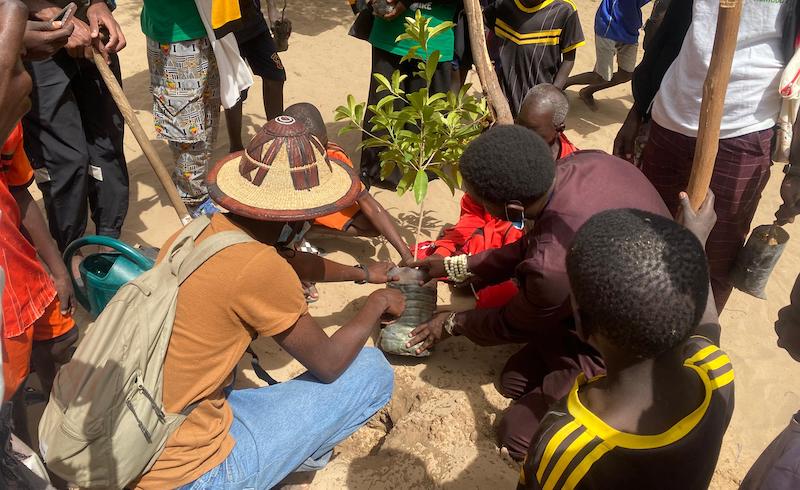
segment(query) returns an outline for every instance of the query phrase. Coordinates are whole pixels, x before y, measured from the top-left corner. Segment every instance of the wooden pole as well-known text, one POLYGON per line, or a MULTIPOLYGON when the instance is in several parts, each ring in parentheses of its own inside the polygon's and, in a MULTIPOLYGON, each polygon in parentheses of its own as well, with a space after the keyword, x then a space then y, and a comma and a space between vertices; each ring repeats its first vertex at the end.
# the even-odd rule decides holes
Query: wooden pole
POLYGON ((114 75, 99 52, 94 49, 93 60, 122 115, 163 187, 182 224, 186 224, 192 220, 187 208, 179 195, 170 175, 139 122, 133 109, 114 75))
POLYGON ((692 171, 687 190, 693 208, 697 210, 705 199, 712 177, 719 146, 720 125, 724 110, 724 103, 737 41, 743 0, 720 0, 719 11, 712 54, 706 79, 704 84, 697 139, 692 171))
POLYGON ((497 124, 513 124, 513 119, 507 99, 503 93, 491 62, 486 44, 482 9, 479 0, 463 0, 464 8, 467 15, 468 25, 468 30, 474 63, 485 94, 489 104, 494 113, 497 124))

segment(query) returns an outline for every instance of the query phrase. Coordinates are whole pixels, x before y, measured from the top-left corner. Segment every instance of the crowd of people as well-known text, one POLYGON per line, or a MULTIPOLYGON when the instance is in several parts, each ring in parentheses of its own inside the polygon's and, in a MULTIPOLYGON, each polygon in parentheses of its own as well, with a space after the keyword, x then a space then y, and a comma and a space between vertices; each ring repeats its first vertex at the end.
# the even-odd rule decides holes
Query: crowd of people
MULTIPOLYGON (((719 4, 712 0, 656 0, 646 25, 641 12, 647 0, 601 0, 595 16, 595 65, 593 71, 571 75, 586 42, 573 0, 491 0, 483 4, 488 50, 516 123, 489 127, 464 148, 459 164, 463 180, 460 216, 434 240, 409 245, 370 187, 396 189, 400 173, 381 173, 381 148, 364 147, 358 169, 343 148, 329 139, 324 115, 309 101, 284 106, 285 70, 280 57, 289 25, 272 0, 142 0, 140 21, 146 40, 155 133, 173 152, 173 184, 194 218, 161 245, 153 268, 121 289, 114 304, 79 339, 73 283, 82 255, 65 264, 61 254, 86 232, 90 215, 97 235, 119 239, 128 212, 129 180, 123 148, 124 119, 94 60, 100 57, 121 84, 124 78, 118 55, 127 45, 111 0, 0 0, 0 271, 3 409, 0 413, 0 482, 10 488, 111 488, 256 489, 308 484, 332 457, 334 447, 368 422, 391 399, 394 374, 382 351, 364 345, 380 327, 402 315, 407 301, 397 287, 375 290, 334 334, 325 333, 307 307, 318 299, 315 282, 391 283, 400 279, 391 261, 347 266, 322 257, 307 236, 384 237, 400 255, 400 265, 421 269, 430 279, 471 286, 477 303, 471 311, 440 311, 411 331, 406 346, 421 355, 451 337, 463 336, 478 345, 523 344, 498 375, 497 391, 513 401, 496 427, 498 447, 520 465, 519 488, 549 489, 648 488, 700 489, 709 487, 734 408, 734 366, 719 344, 725 332, 718 319, 732 292, 730 272, 747 235, 773 165, 773 141, 787 87, 780 86, 800 44, 798 0, 744 1, 710 190, 697 211, 686 192, 698 136, 704 82, 712 55, 719 4), (609 152, 576 146, 565 135, 572 86, 578 85, 577 102, 599 112, 604 106, 594 93, 631 81, 633 104, 609 152), (274 384, 248 345, 257 337, 270 337, 308 371, 292 379, 274 384), (241 113, 255 74, 261 79, 265 124, 245 145, 241 113), (34 371, 49 402, 39 427, 26 418, 26 381, 34 371), (267 387, 234 389, 238 364, 247 351, 267 387), (228 156, 212 162, 222 107, 228 132, 228 156), (46 466, 18 464, 19 444, 33 446, 46 466), (44 214, 28 190, 34 183, 43 194, 44 214), (644 28, 644 56, 637 66, 640 31, 644 28)), ((399 70, 406 92, 422 87, 403 32, 406 18, 420 11, 433 28, 452 21, 426 48, 440 52, 430 85, 436 93, 460 89, 473 62, 463 5, 455 0, 351 0, 355 17, 350 34, 371 44, 371 72, 389 77, 399 70)), ((741 484, 744 489, 800 489, 800 411, 760 456, 741 484)), ((775 223, 790 224, 800 212, 800 144, 799 135, 792 139, 775 223)), ((778 345, 800 362, 800 276, 776 322, 778 345)), ((382 99, 373 76, 368 96, 371 105, 382 99)), ((796 93, 800 71, 789 82, 796 93)))

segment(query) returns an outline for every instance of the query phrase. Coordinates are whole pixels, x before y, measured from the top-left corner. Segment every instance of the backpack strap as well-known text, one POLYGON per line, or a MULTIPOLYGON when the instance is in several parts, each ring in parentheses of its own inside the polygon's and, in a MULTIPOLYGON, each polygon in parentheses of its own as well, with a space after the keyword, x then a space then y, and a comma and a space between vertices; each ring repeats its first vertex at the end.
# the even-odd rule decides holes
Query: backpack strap
POLYGON ((206 261, 221 251, 229 247, 237 244, 255 241, 252 237, 241 231, 226 231, 213 234, 204 240, 185 257, 178 265, 177 276, 180 285, 206 261))
POLYGON ((169 266, 173 274, 177 276, 179 267, 184 260, 194 249, 194 241, 210 224, 210 220, 205 214, 190 222, 176 237, 166 252, 164 260, 169 266))

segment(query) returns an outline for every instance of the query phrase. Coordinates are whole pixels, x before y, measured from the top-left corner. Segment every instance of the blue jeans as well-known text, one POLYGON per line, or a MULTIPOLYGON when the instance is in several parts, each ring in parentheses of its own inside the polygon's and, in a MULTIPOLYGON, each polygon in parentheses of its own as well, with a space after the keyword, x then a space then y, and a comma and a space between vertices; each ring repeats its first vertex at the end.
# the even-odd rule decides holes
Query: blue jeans
POLYGON ((327 464, 335 446, 362 426, 390 400, 393 386, 393 370, 379 349, 365 347, 344 373, 334 382, 325 385, 308 372, 286 382, 267 387, 232 391, 228 398, 234 417, 230 432, 236 443, 226 460, 193 482, 182 487, 182 490, 213 489, 238 490, 271 488, 294 471, 317 471, 327 464))

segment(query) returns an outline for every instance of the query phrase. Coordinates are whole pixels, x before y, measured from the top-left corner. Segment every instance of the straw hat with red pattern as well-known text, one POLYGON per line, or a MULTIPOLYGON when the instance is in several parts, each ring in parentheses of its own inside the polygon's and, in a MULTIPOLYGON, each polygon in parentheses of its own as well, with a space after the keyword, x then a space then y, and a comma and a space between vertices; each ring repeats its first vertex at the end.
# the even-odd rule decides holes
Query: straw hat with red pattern
POLYGON ((208 174, 207 183, 210 196, 219 206, 235 214, 264 221, 297 221, 308 220, 336 212, 353 204, 361 190, 361 185, 352 168, 342 163, 327 158, 326 149, 302 124, 288 116, 279 116, 265 124, 250 142, 245 151, 229 155, 217 163, 208 174))

